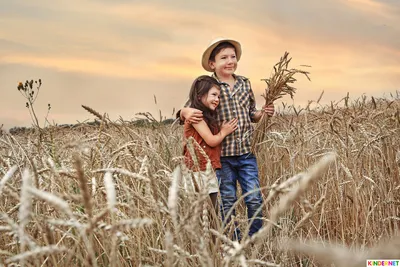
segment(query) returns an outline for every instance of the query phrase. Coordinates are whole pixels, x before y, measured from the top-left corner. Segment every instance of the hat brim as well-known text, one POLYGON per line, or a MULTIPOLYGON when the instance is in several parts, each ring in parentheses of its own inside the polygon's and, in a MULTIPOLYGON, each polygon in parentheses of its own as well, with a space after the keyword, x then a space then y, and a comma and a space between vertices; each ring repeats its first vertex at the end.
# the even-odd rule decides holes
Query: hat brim
POLYGON ((210 72, 214 72, 214 70, 209 66, 209 62, 210 56, 212 52, 220 43, 225 42, 231 43, 235 48, 237 61, 239 61, 242 53, 241 47, 240 43, 234 40, 230 39, 221 39, 216 42, 212 43, 204 52, 202 56, 202 66, 206 71, 210 72))

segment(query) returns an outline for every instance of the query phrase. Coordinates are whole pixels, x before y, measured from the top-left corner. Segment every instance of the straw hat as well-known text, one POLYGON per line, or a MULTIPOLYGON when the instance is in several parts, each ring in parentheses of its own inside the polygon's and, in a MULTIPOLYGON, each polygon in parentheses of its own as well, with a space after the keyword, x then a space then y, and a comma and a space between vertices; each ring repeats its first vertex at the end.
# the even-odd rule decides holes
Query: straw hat
POLYGON ((232 44, 235 48, 237 61, 239 61, 242 53, 241 47, 240 43, 231 39, 219 38, 214 40, 209 44, 208 48, 204 51, 204 52, 202 56, 202 65, 203 67, 206 71, 213 72, 208 63, 209 63, 210 56, 212 52, 220 43, 224 42, 228 42, 232 44))

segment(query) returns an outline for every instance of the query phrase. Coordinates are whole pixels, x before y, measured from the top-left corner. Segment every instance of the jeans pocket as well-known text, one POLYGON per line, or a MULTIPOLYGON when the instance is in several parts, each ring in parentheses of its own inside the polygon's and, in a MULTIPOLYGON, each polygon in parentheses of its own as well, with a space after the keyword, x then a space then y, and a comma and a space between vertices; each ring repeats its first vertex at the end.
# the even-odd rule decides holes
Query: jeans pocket
POLYGON ((250 153, 247 153, 241 156, 245 159, 243 160, 247 160, 251 159, 249 160, 256 159, 256 157, 252 152, 248 152, 250 153))

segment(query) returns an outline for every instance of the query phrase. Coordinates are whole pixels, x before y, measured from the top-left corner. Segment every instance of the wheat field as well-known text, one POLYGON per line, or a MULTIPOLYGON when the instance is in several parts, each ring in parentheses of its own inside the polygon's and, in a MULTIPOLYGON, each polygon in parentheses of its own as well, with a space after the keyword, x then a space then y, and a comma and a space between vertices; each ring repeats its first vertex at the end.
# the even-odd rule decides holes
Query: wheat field
MULTIPOLYGON (((264 228, 251 238, 245 238, 239 243, 226 238, 223 229, 211 230, 210 225, 211 211, 207 192, 184 190, 181 185, 182 174, 174 168, 182 161, 182 127, 176 124, 166 125, 154 121, 146 126, 137 126, 122 121, 112 122, 103 118, 100 125, 78 125, 72 128, 49 126, 39 135, 34 131, 16 134, 1 133, 0 139, 0 266, 365 266, 365 260, 375 258, 400 259, 400 100, 398 91, 396 96, 384 99, 368 99, 364 97, 350 101, 348 97, 337 103, 325 106, 315 103, 314 107, 298 110, 291 106, 284 106, 279 113, 271 119, 266 139, 258 145, 257 154, 264 206, 264 228)), ((237 220, 244 233, 248 226, 242 197, 238 203, 237 220)), ((225 230, 229 232, 233 226, 229 224, 225 230)))

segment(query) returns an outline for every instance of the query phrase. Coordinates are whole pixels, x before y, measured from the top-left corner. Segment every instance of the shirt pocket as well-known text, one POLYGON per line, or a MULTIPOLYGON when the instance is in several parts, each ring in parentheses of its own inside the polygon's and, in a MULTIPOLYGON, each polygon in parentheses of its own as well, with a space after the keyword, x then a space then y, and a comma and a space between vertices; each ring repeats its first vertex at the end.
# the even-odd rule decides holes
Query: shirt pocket
POLYGON ((237 96, 239 105, 243 108, 245 109, 249 109, 250 100, 247 91, 243 90, 242 90, 238 92, 237 96))

